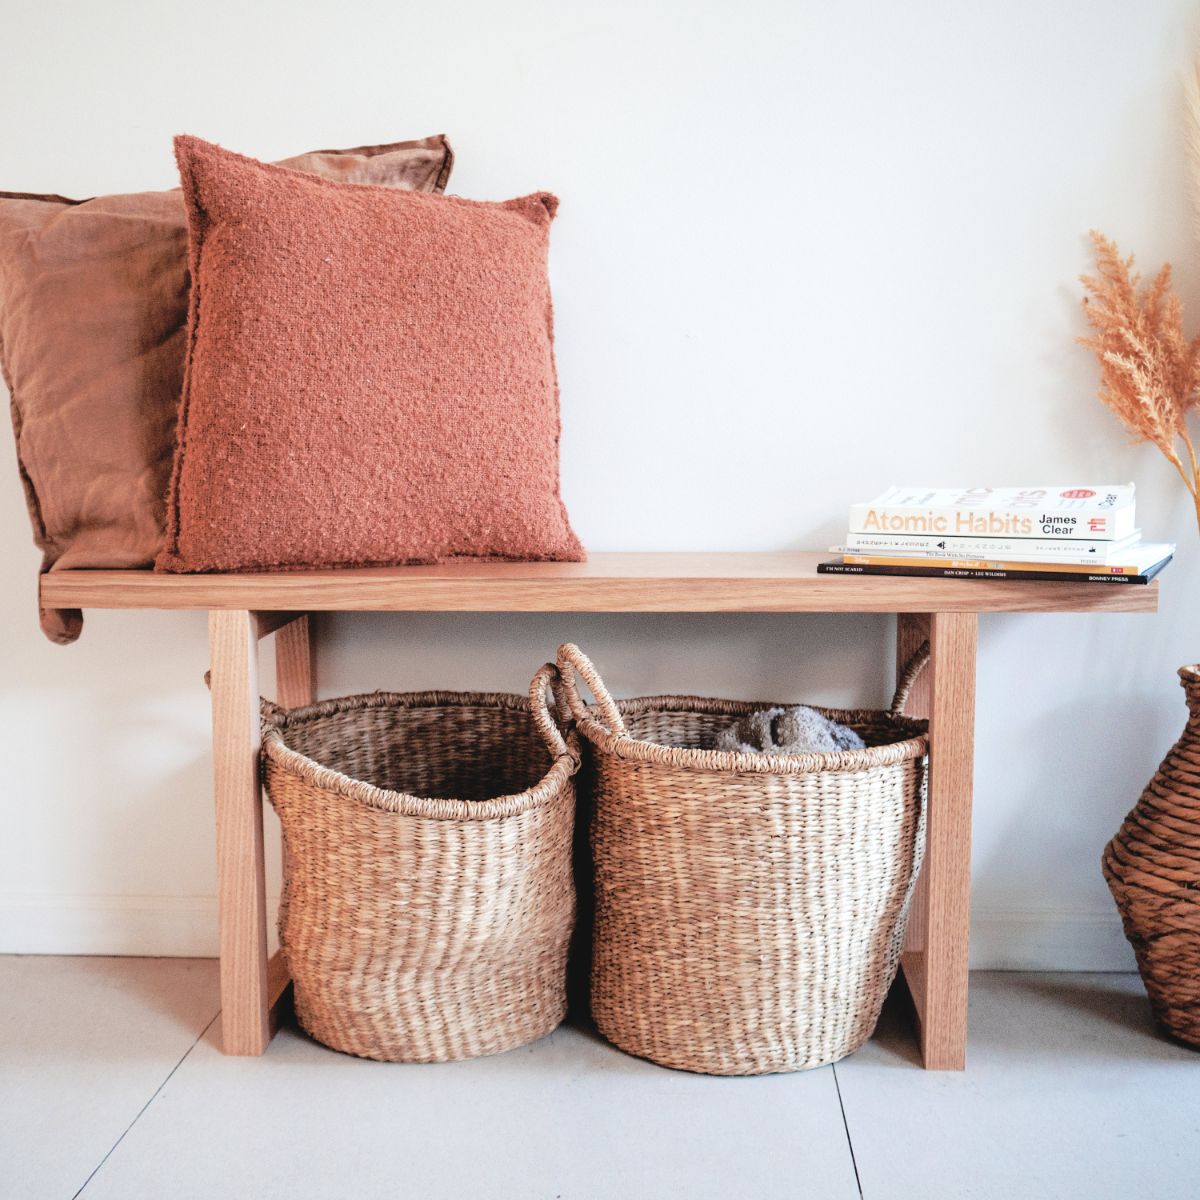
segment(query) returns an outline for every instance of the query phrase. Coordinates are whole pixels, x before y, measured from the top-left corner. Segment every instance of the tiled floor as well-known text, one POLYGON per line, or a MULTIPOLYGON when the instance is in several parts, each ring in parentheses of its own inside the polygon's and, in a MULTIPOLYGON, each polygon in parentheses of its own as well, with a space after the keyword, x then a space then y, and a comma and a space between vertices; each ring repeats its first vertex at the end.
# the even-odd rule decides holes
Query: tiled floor
POLYGON ((673 1072, 627 1057, 570 1027, 526 1049, 477 1062, 417 1067, 369 1063, 333 1053, 288 1030, 259 1061, 220 1055, 216 968, 208 961, 0 957, 0 1199, 5 1200, 189 1200, 411 1197, 415 1200, 600 1200, 788 1198, 901 1200, 1145 1197, 1150 1200, 1200 1197, 1200 1055, 1154 1034, 1137 978, 1111 975, 975 974, 972 983, 970 1067, 962 1076, 917 1070, 900 1004, 887 1013, 874 1042, 833 1069, 754 1079, 714 1079, 673 1072))

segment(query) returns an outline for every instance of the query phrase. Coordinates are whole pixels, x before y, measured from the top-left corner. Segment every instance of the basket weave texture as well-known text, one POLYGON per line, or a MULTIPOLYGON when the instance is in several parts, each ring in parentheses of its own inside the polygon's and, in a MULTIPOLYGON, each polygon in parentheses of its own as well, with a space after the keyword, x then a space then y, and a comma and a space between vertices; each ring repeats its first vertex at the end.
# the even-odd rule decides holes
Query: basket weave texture
POLYGON ((804 1069, 834 1061, 860 1046, 871 1034, 898 965, 912 893, 923 852, 926 781, 926 724, 900 715, 910 686, 929 655, 926 645, 905 671, 892 710, 820 710, 857 730, 867 743, 866 750, 800 755, 745 754, 711 750, 718 732, 736 718, 770 705, 682 696, 659 696, 615 703, 587 657, 570 644, 558 652, 564 687, 587 751, 579 798, 590 812, 594 908, 590 1009, 599 1031, 618 1047, 664 1065, 712 1074, 741 1075, 804 1069), (587 682, 597 704, 584 705, 573 672, 587 682))
POLYGON ((549 716, 544 692, 558 675, 549 663, 534 678, 529 699, 513 695, 454 693, 374 694, 344 698, 289 711, 266 706, 263 745, 266 788, 283 826, 285 875, 279 919, 281 949, 294 982, 297 1018, 307 1033, 335 1049, 370 1058, 416 1062, 455 1060, 500 1052, 540 1038, 560 1024, 566 1009, 566 958, 576 910, 571 858, 579 743, 573 731, 564 737, 549 716))
POLYGON ((1102 870, 1120 912, 1125 933, 1132 945, 1155 1018, 1173 1036, 1200 1047, 1200 664, 1178 670, 1190 712, 1184 731, 1103 853, 1102 870))

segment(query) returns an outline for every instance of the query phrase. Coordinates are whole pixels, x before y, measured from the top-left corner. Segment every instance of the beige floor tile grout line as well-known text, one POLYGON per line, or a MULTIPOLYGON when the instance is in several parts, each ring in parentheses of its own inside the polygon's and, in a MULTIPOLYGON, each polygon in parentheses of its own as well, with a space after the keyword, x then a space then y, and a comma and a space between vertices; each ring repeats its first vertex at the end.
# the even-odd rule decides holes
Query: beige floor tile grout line
POLYGON ((125 1138, 158 1096, 176 1072, 221 1015, 221 1010, 219 1009, 203 1028, 174 1065, 96 1166, 92 1170, 79 1189, 74 1194, 70 1200, 78 1199, 125 1138))
POLYGON ((843 1125, 845 1132, 857 1189, 859 1196, 863 1197, 863 1192, 852 1139, 849 1128, 848 1120, 837 1074, 836 1063, 832 1063, 830 1067, 833 1077, 843 1125))

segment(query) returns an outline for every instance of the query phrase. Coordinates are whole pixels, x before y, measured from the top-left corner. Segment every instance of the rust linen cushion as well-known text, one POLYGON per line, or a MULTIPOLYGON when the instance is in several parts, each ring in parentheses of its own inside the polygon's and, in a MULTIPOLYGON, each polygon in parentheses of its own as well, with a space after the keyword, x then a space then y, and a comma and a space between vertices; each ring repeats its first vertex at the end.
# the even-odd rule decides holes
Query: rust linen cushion
POLYGON ((495 203, 337 183, 254 161, 195 138, 182 136, 175 143, 190 219, 193 286, 187 370, 168 510, 167 544, 156 565, 175 572, 436 562, 459 557, 578 560, 584 557, 559 496, 559 417, 547 264, 549 228, 558 201, 546 193, 495 203))
MULTIPOLYGON (((150 567, 162 546, 166 503, 182 382, 188 296, 186 211, 179 189, 75 200, 54 196, 0 192, 0 363, 9 391, 21 473, 37 543, 43 552, 43 569, 150 567)), ((285 166, 345 181, 424 191, 443 190, 454 158, 444 136, 391 144, 312 152, 283 162, 285 166)), ((42 628, 54 641, 70 642, 79 634, 78 612, 43 611, 42 628)))

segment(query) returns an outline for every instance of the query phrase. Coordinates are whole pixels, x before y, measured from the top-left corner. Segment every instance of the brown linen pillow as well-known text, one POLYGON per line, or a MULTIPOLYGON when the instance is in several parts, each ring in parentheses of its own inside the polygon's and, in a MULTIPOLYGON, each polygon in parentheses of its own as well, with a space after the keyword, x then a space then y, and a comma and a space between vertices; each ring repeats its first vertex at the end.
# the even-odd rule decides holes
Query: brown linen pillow
POLYGON ((559 417, 547 265, 549 226, 558 201, 545 192, 497 204, 337 183, 250 160, 190 136, 175 143, 189 213, 192 290, 187 370, 168 509, 167 544, 156 565, 175 572, 435 562, 457 557, 578 560, 585 557, 559 496, 559 417))
MULTIPOLYGON (((181 192, 177 189, 75 200, 55 196, 0 192, 0 367, 9 389, 19 464, 36 540, 44 555, 42 569, 149 567, 162 547, 166 500, 182 382, 188 297, 186 213, 181 192)), ((282 166, 348 182, 431 192, 444 190, 454 160, 450 145, 441 135, 418 140, 341 150, 321 150, 283 161, 282 166)), ((82 620, 78 611, 43 610, 42 627, 52 640, 65 644, 77 638, 82 620)))

